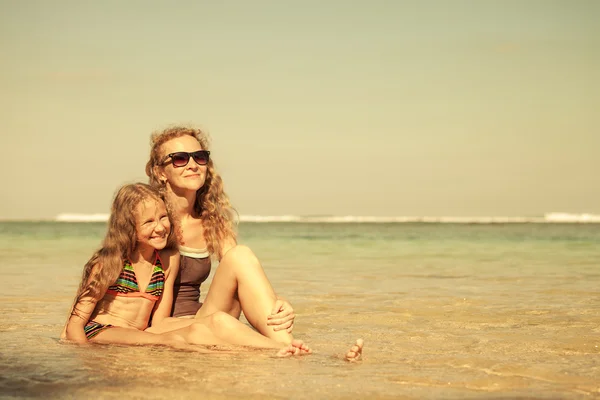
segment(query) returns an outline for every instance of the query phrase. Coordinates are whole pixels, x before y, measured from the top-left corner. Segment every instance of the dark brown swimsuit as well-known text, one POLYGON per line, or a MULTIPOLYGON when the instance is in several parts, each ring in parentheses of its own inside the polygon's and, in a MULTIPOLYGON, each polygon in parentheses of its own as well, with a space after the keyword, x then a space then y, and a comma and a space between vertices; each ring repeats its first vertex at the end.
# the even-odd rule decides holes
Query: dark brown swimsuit
POLYGON ((172 312, 172 317, 194 316, 203 304, 199 302, 200 296, 200 285, 208 278, 211 268, 211 261, 209 253, 205 250, 201 250, 180 246, 180 252, 181 258, 179 272, 174 285, 174 296, 172 312))

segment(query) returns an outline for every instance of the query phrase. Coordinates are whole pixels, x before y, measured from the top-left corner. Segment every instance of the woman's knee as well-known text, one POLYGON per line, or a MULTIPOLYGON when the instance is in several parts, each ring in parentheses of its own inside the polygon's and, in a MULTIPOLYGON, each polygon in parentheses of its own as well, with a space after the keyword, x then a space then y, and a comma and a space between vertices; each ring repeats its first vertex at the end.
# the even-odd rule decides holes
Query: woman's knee
POLYGON ((221 261, 222 263, 226 261, 237 263, 246 263, 249 261, 254 262, 258 262, 257 258, 253 251, 248 247, 244 245, 237 245, 232 248, 226 253, 221 261))
POLYGON ((207 320, 213 330, 228 329, 232 329, 234 325, 239 322, 239 321, 229 314, 221 311, 218 311, 210 315, 207 320))

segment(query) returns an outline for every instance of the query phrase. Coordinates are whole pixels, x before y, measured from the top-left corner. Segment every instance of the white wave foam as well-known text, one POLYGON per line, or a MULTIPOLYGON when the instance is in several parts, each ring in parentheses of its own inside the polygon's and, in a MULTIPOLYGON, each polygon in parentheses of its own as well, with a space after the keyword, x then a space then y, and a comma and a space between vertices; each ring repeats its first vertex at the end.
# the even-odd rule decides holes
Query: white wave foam
MULTIPOLYGON (((276 216, 240 215, 240 222, 266 223, 275 222, 316 223, 440 223, 473 224, 516 223, 600 223, 600 215, 559 213, 546 213, 543 217, 495 217, 491 216, 477 217, 460 217, 444 216, 440 217, 428 216, 415 217, 411 216, 384 217, 376 216, 308 216, 286 215, 276 216)), ((110 214, 86 214, 64 213, 56 216, 54 221, 65 222, 107 222, 110 214)))
POLYGON ((291 215, 275 216, 271 216, 249 215, 241 215, 239 218, 241 222, 301 222, 302 217, 298 216, 291 215))
POLYGON ((96 214, 81 214, 67 213, 63 213, 55 216, 55 221, 62 222, 107 222, 109 218, 109 214, 102 214, 98 213, 96 214))
POLYGON ((497 216, 469 217, 443 216, 423 216, 419 217, 411 216, 384 217, 372 216, 295 216, 291 215, 281 216, 240 216, 240 222, 291 222, 314 223, 441 223, 474 224, 513 223, 600 223, 600 215, 586 214, 549 213, 541 217, 519 217, 497 216))
POLYGON ((547 213, 544 217, 546 221, 551 222, 579 223, 600 223, 600 215, 586 214, 579 214, 559 213, 555 212, 553 213, 547 213))
POLYGON ((240 222, 289 222, 312 223, 439 223, 472 224, 525 223, 600 223, 600 216, 589 214, 574 214, 550 213, 540 217, 519 217, 497 216, 469 217, 443 216, 419 216, 421 217, 409 216, 383 217, 377 216, 295 216, 291 215, 281 216, 240 216, 240 222))

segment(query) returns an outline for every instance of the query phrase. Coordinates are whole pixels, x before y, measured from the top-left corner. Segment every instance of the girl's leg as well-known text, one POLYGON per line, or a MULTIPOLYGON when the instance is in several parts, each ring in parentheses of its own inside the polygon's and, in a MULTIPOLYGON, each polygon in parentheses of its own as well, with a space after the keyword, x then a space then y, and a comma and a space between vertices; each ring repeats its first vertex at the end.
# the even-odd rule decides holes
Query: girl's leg
POLYGON ((174 331, 179 329, 187 327, 195 322, 196 322, 195 318, 186 318, 170 317, 166 317, 158 323, 154 323, 149 327, 144 332, 159 333, 157 334, 174 331))
POLYGON ((186 339, 181 335, 173 332, 169 332, 160 334, 152 333, 132 328, 126 328, 113 326, 104 329, 95 336, 89 340, 92 342, 134 345, 142 344, 159 345, 166 345, 178 347, 187 343, 186 339))
POLYGON ((276 300, 276 295, 258 259, 248 247, 238 245, 227 252, 222 259, 216 271, 203 305, 197 313, 195 318, 201 318, 221 310, 239 319, 240 308, 251 325, 267 337, 283 343, 290 343, 294 337, 285 330, 277 331, 267 325, 267 319, 276 300))

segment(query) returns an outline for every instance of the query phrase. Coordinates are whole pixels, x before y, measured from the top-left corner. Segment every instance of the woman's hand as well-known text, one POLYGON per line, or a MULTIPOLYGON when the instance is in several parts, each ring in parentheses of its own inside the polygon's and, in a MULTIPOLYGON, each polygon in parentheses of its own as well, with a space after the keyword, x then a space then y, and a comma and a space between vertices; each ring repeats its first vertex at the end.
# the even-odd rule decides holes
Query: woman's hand
POLYGON ((295 316, 294 311, 290 303, 283 299, 278 298, 275 303, 271 313, 267 318, 267 325, 272 326, 274 331, 286 330, 288 333, 292 333, 294 322, 295 316))

